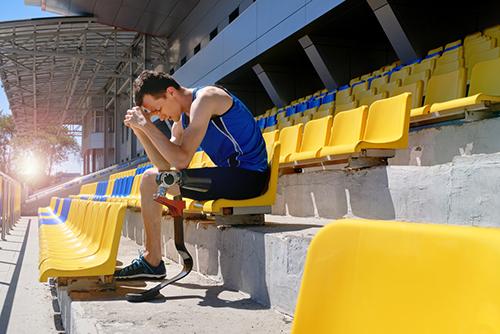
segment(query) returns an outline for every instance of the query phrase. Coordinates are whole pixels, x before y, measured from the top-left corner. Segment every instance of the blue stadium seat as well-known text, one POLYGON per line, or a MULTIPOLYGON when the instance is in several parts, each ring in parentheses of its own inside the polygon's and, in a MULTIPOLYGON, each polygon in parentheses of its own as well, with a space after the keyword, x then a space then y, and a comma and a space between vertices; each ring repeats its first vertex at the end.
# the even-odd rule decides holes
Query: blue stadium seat
POLYGON ((62 206, 61 213, 59 217, 55 217, 49 218, 40 217, 39 222, 39 224, 43 224, 50 225, 65 223, 69 212, 72 201, 72 199, 68 198, 64 198, 62 201, 62 206))

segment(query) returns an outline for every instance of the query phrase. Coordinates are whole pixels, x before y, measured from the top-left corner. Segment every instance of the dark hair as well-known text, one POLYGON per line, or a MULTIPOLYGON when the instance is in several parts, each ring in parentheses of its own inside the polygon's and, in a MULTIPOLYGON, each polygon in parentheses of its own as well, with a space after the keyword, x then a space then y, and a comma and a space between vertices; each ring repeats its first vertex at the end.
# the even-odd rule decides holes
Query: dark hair
POLYGON ((179 83, 173 78, 170 75, 163 72, 159 72, 150 70, 144 70, 135 80, 133 86, 134 100, 136 106, 142 106, 143 100, 145 94, 150 94, 156 98, 160 97, 164 94, 166 89, 170 86, 176 88, 174 89, 179 89, 180 87, 179 83))

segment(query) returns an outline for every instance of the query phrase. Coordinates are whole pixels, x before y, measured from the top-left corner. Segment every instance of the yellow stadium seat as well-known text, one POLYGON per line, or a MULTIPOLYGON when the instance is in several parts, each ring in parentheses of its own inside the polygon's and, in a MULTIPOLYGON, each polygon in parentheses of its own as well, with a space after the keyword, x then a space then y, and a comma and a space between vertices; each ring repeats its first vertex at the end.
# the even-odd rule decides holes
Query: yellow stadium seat
POLYGON ((445 46, 445 50, 451 48, 456 47, 462 44, 462 41, 461 40, 457 40, 446 44, 445 46))
MULTIPOLYGON (((397 88, 393 90, 392 95, 393 96, 399 95, 403 93, 408 92, 412 94, 412 106, 410 107, 415 108, 421 107, 422 103, 423 93, 423 82, 420 80, 414 82, 397 88)), ((413 113, 413 109, 412 109, 412 113, 413 113)))
MULTIPOLYGON (((474 110, 484 108, 484 106, 479 106, 477 105, 495 103, 500 102, 500 57, 492 60, 477 63, 473 69, 472 72, 468 97, 454 99, 450 98, 445 99, 446 102, 431 104, 431 112, 437 111, 441 112, 462 109, 474 110)), ((458 91, 463 87, 457 87, 458 91)), ((447 81, 449 83, 451 79, 447 81)))
POLYGON ((464 45, 466 45, 477 40, 480 40, 482 36, 482 34, 481 32, 477 32, 467 35, 464 39, 464 45))
POLYGON ((356 152, 356 146, 360 141, 362 139, 368 113, 368 106, 361 106, 361 107, 336 114, 334 118, 330 138, 328 144, 320 150, 318 156, 321 157, 350 154, 356 152))
POLYGON ((330 133, 333 118, 331 115, 320 119, 309 121, 304 128, 300 148, 295 152, 290 155, 289 161, 304 161, 318 158, 320 150, 329 142, 330 133))
POLYGON ((411 67, 409 66, 407 66, 400 69, 401 70, 392 73, 390 77, 390 82, 393 82, 397 80, 403 80, 408 76, 409 76, 411 72, 411 67))
POLYGON ((292 122, 287 119, 282 119, 282 120, 278 122, 278 124, 277 128, 280 130, 285 129, 283 128, 289 127, 293 125, 293 122, 292 122))
POLYGON ((378 94, 368 95, 363 96, 362 98, 358 100, 358 105, 364 105, 369 106, 375 101, 383 99, 387 97, 387 92, 382 92, 378 94))
POLYGON ((439 75, 448 73, 459 70, 459 69, 464 67, 465 65, 463 58, 459 58, 459 59, 452 61, 451 61, 444 63, 439 63, 439 59, 433 74, 434 75, 439 75))
POLYGON ((370 106, 362 141, 356 147, 357 152, 363 149, 395 149, 406 148, 408 145, 408 138, 411 102, 411 93, 404 93, 399 95, 392 97, 376 101, 370 106))
POLYGON ((299 118, 294 121, 294 125, 300 124, 300 123, 304 124, 311 120, 312 119, 312 115, 310 114, 306 115, 305 115, 299 118))
POLYGON ((383 70, 381 69, 379 69, 372 72, 372 77, 377 77, 375 76, 381 75, 383 74, 383 70))
POLYGON ((246 212, 248 212, 248 208, 253 208, 257 211, 265 211, 270 212, 270 207, 274 204, 276 196, 279 172, 280 150, 280 142, 276 142, 273 147, 269 169, 270 173, 268 185, 267 189, 265 193, 255 198, 243 200, 233 200, 221 199, 203 202, 192 201, 190 208, 199 212, 201 207, 204 213, 216 215, 223 215, 226 208, 230 208, 233 214, 237 214, 238 209, 242 209, 246 212))
POLYGON ((464 58, 464 50, 463 46, 461 46, 457 48, 449 51, 444 52, 441 56, 436 59, 436 66, 439 66, 447 63, 450 62, 456 61, 464 58))
POLYGON ((292 153, 297 152, 300 146, 302 138, 303 124, 299 124, 297 125, 291 126, 281 129, 279 135, 279 141, 281 145, 279 163, 285 163, 290 161, 289 159, 292 153))
POLYGON ((272 149, 274 145, 274 144, 278 139, 279 135, 279 131, 277 130, 269 132, 263 134, 264 142, 265 140, 267 154, 268 158, 268 161, 271 161, 272 149))
POLYGON ((430 55, 435 54, 441 52, 443 52, 443 47, 441 46, 436 48, 435 48, 428 51, 427 55, 430 55))
MULTIPOLYGON (((418 81, 421 81, 423 85, 423 91, 425 91, 427 87, 427 84, 431 76, 431 71, 429 70, 424 70, 426 71, 419 72, 411 75, 404 79, 402 85, 404 86, 412 84, 418 81)), ((395 94, 393 95, 397 95, 399 94, 395 94)))
MULTIPOLYGON (((428 69, 430 73, 432 73, 434 69, 436 64, 436 59, 434 58, 430 58, 432 59, 427 59, 423 60, 419 63, 412 65, 411 74, 410 76, 412 76, 422 72, 426 72, 428 69)), ((405 79, 404 81, 403 79, 403 85, 404 83, 405 79)))
POLYGON ((303 112, 303 116, 309 116, 311 117, 317 112, 318 108, 319 107, 313 107, 308 109, 303 112))
POLYGON ((204 151, 197 151, 193 156, 190 163, 188 168, 199 168, 204 167, 202 162, 204 153, 204 151))
POLYGON ((319 334, 343 333, 354 334, 400 334, 497 333, 500 326, 500 272, 497 267, 500 260, 500 230, 465 226, 439 225, 356 219, 336 220, 323 227, 312 240, 308 250, 291 333, 296 334, 314 333, 319 334))
MULTIPOLYGON (((364 89, 360 90, 362 89, 357 90, 355 94, 353 93, 352 95, 354 96, 354 100, 358 101, 365 98, 365 97, 377 94, 377 90, 373 87, 369 89, 368 88, 364 89)), ((357 85, 355 88, 358 87, 357 85)))
POLYGON ((208 154, 205 153, 203 156, 202 162, 204 167, 216 167, 215 163, 212 161, 208 154))
POLYGON ((317 111, 317 112, 321 112, 326 110, 333 109, 335 105, 335 102, 327 102, 329 103, 324 103, 320 105, 317 111))
POLYGON ((496 40, 494 39, 489 38, 485 40, 483 40, 483 41, 471 44, 470 45, 465 47, 465 62, 466 66, 470 66, 471 57, 475 54, 484 52, 494 48, 496 45, 496 40))
POLYGON ((430 112, 441 112, 448 108, 442 103, 452 100, 463 97, 465 96, 466 82, 466 73, 464 68, 460 68, 459 70, 439 75, 434 74, 429 81, 426 95, 424 100, 424 104, 430 105, 430 112))
POLYGON ((276 125, 272 125, 274 126, 269 126, 265 128, 264 127, 263 133, 275 131, 277 128, 278 130, 278 126, 276 125))
POLYGON ((342 104, 336 103, 335 108, 335 113, 352 109, 356 108, 358 106, 358 102, 357 101, 353 101, 351 102, 347 102, 342 104))
POLYGON ((313 119, 318 119, 329 116, 333 116, 334 114, 334 110, 332 106, 331 108, 320 110, 319 110, 313 115, 313 119))
POLYGON ((381 85, 377 90, 377 92, 387 92, 390 97, 392 91, 396 88, 401 86, 402 81, 401 80, 397 80, 386 84, 381 85))
POLYGON ((379 92, 381 87, 387 84, 388 84, 389 76, 387 75, 383 76, 382 76, 371 81, 370 88, 374 88, 378 90, 376 91, 379 92))
POLYGON ((353 100, 353 98, 351 92, 352 91, 350 87, 336 92, 335 103, 336 105, 341 104, 351 103, 353 100))
MULTIPOLYGON (((125 214, 126 206, 120 203, 105 203, 109 208, 102 233, 100 234, 99 247, 98 251, 92 255, 79 258, 72 258, 71 260, 56 258, 48 258, 41 264, 39 269, 40 273, 39 282, 44 282, 50 277, 76 277, 112 275, 115 270, 116 260, 120 238, 122 225, 125 214)), ((86 223, 91 224, 88 220, 86 223)))
POLYGON ((500 57, 500 47, 496 47, 486 51, 478 53, 472 54, 469 59, 469 61, 467 65, 468 72, 467 73, 467 77, 470 78, 472 71, 473 68, 477 63, 493 59, 498 58, 500 57))
POLYGON ((484 29, 483 32, 484 35, 491 36, 496 33, 499 32, 500 32, 500 25, 495 25, 495 26, 484 29))
POLYGON ((299 113, 296 113, 290 116, 288 120, 289 120, 289 121, 292 125, 295 124, 296 124, 297 120, 301 118, 303 115, 303 113, 301 112, 297 112, 299 113))
POLYGON ((142 179, 142 175, 144 174, 134 175, 134 179, 131 192, 129 196, 128 196, 126 200, 128 208, 129 207, 139 207, 138 202, 140 202, 140 186, 142 179))
POLYGON ((356 85, 352 87, 351 94, 356 100, 356 95, 357 95, 368 90, 368 82, 366 81, 361 82, 363 83, 356 84, 356 85))
POLYGON ((354 77, 356 78, 352 78, 349 83, 350 86, 354 85, 353 84, 358 82, 361 81, 360 77, 354 77))

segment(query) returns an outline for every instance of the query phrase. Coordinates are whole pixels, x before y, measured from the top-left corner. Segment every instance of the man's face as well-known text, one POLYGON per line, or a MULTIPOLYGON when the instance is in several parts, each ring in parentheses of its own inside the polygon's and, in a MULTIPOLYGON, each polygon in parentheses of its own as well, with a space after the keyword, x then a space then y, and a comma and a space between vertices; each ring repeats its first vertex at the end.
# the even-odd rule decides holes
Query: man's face
POLYGON ((143 107, 150 111, 150 115, 155 115, 159 117, 162 121, 167 120, 172 120, 175 122, 179 121, 181 113, 181 107, 177 99, 177 90, 172 87, 168 87, 163 95, 156 97, 149 94, 145 94, 143 100, 143 107))

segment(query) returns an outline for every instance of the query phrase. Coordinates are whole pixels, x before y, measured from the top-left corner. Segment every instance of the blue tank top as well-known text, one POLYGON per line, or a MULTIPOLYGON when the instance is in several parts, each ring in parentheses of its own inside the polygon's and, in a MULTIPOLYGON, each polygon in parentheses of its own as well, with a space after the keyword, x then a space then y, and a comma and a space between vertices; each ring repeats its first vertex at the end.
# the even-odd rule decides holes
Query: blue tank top
MULTIPOLYGON (((249 109, 235 96, 223 88, 219 87, 225 90, 231 97, 233 102, 231 108, 226 111, 223 115, 212 117, 200 146, 209 156, 216 166, 221 167, 237 167, 257 171, 266 171, 268 167, 266 147, 262 134, 249 109)), ((181 120, 184 130, 188 125, 189 119, 185 114, 181 114, 181 120)), ((201 86, 193 89, 193 101, 196 99, 196 95, 201 86)))

